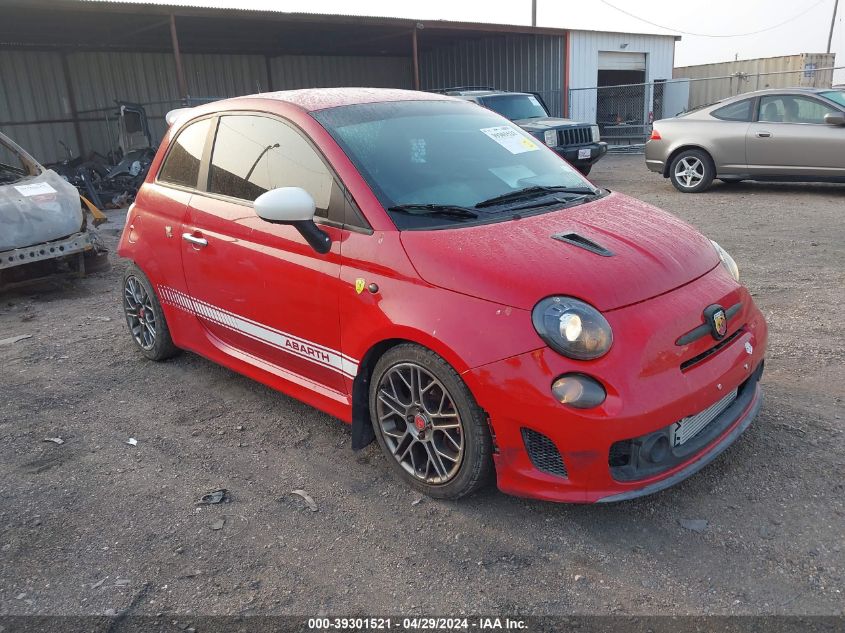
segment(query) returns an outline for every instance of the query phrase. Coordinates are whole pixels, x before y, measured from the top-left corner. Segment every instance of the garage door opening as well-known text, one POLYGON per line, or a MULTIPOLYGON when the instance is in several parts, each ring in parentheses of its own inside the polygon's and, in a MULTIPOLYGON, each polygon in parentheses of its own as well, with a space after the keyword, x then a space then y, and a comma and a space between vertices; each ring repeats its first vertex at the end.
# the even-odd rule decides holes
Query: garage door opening
POLYGON ((614 145, 622 145, 643 142, 648 121, 646 74, 646 57, 644 53, 613 52, 600 52, 597 79, 597 117, 603 139, 614 145))

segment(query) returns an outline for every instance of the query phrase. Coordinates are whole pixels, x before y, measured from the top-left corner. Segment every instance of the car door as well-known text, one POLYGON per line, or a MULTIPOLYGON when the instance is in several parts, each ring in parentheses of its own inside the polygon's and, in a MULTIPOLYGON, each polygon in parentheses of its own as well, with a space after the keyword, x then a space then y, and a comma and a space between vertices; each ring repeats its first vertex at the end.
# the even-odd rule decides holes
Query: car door
POLYGON ((771 94, 760 97, 757 120, 748 129, 746 148, 750 168, 753 174, 776 176, 839 178, 845 177, 845 127, 829 125, 824 122, 824 114, 841 112, 832 106, 808 95, 794 94, 771 94))
POLYGON ((704 134, 716 167, 716 174, 733 174, 747 172, 746 142, 746 134, 751 123, 754 109, 755 98, 750 98, 733 102, 714 110, 709 114, 718 121, 708 121, 705 127, 699 127, 699 133, 704 134))
POLYGON ((214 345, 226 353, 314 389, 345 393, 349 366, 340 353, 340 332, 338 302, 341 229, 327 218, 332 204, 342 199, 337 182, 319 154, 300 131, 278 118, 253 113, 220 116, 205 175, 206 188, 192 196, 182 233, 182 258, 191 307, 214 345), (316 253, 293 226, 270 223, 258 217, 253 210, 253 200, 267 190, 285 186, 300 186, 311 194, 323 219, 321 227, 332 239, 331 251, 323 255, 316 253))
POLYGON ((132 259, 145 273, 156 288, 168 317, 172 334, 176 339, 181 336, 182 313, 169 313, 172 306, 163 294, 171 290, 185 291, 184 277, 181 262, 181 246, 176 237, 187 212, 190 199, 197 185, 203 155, 213 119, 203 118, 186 124, 169 144, 169 148, 155 179, 142 187, 135 202, 128 210, 124 235, 128 247, 138 244, 130 249, 132 259))

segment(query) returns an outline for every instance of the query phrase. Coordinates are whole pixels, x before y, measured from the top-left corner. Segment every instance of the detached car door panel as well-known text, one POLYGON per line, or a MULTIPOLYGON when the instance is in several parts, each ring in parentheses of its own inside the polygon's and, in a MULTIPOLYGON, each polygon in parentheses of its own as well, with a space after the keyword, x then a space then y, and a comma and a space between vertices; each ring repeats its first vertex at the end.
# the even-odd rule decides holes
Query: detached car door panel
POLYGON ((189 295, 188 301, 215 345, 230 354, 265 363, 343 394, 346 390, 345 376, 354 375, 355 366, 341 355, 338 298, 341 229, 327 224, 321 226, 332 238, 332 250, 323 256, 315 252, 293 226, 269 223, 255 215, 251 201, 269 189, 286 186, 304 187, 314 198, 320 213, 327 214, 335 182, 326 165, 300 133, 276 118, 253 115, 229 115, 220 118, 209 167, 207 192, 193 195, 182 232, 182 258, 189 295))

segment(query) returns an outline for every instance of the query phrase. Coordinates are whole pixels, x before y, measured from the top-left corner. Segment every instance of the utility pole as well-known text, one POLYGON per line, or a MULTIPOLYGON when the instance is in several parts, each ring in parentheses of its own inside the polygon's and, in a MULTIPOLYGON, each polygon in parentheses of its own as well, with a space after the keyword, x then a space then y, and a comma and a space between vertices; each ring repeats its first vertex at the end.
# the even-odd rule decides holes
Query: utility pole
MULTIPOLYGON (((532 0, 532 13, 531 26, 536 28, 537 24, 537 0, 532 0)), ((836 0, 837 2, 838 4, 838 0, 836 0)))
POLYGON ((833 12, 831 19, 831 23, 827 47, 827 53, 831 53, 832 40, 834 32, 835 26, 835 22, 839 1, 840 0, 835 0, 833 12))

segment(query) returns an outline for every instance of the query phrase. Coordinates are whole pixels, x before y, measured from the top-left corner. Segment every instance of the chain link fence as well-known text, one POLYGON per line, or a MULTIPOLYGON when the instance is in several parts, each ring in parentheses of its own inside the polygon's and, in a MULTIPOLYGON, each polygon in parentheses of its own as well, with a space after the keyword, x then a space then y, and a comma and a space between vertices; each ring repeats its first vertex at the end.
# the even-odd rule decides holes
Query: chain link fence
POLYGON ((628 151, 640 149, 650 134, 653 121, 674 116, 728 97, 769 88, 831 88, 835 71, 845 67, 845 66, 750 74, 741 72, 726 76, 705 78, 680 78, 646 83, 574 88, 568 90, 569 118, 598 124, 602 138, 616 151, 628 151))

